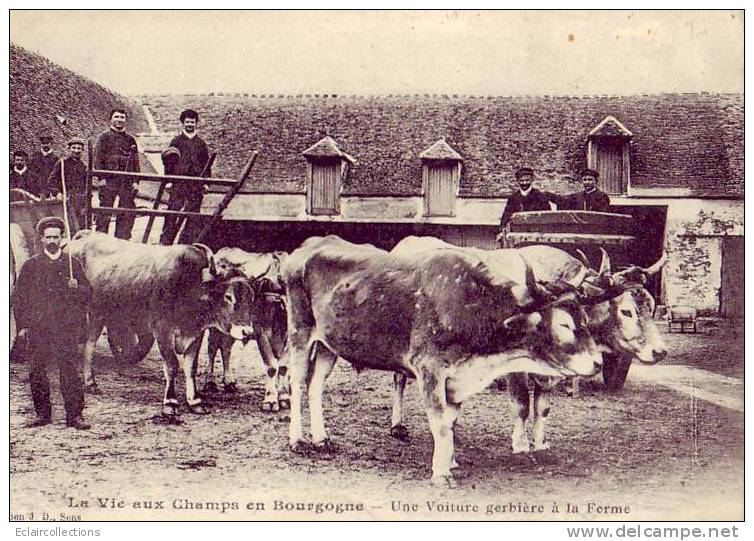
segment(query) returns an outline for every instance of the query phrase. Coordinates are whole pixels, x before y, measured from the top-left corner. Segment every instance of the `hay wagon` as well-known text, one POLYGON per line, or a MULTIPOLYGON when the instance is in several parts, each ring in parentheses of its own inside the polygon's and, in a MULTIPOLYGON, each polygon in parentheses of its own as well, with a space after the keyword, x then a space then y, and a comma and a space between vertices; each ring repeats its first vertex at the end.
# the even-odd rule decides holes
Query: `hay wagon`
MULTIPOLYGON (((633 228, 632 216, 625 214, 568 210, 561 211, 545 211, 521 212, 513 215, 510 224, 510 230, 506 235, 507 246, 516 247, 537 244, 551 245, 576 255, 576 249, 580 249, 586 255, 593 267, 599 265, 601 255, 600 248, 604 248, 610 255, 611 261, 628 264, 635 238, 632 234, 633 228)), ((631 365, 631 359, 626 359, 613 355, 604 355, 603 380, 608 390, 617 390, 623 387, 631 365)))

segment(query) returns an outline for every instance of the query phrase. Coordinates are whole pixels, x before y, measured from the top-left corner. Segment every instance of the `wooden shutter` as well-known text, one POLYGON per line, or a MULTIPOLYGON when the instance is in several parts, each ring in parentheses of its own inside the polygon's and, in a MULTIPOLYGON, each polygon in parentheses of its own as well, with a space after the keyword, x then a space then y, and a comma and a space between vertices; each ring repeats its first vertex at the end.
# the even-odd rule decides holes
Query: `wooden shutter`
POLYGON ((310 210, 311 214, 339 214, 340 174, 341 165, 339 159, 337 160, 317 161, 310 164, 311 172, 310 197, 310 210))
POLYGON ((426 214, 429 216, 454 216, 457 186, 458 165, 454 162, 444 162, 425 166, 426 172, 425 200, 426 208, 426 214))
POLYGON ((609 142, 599 142, 596 146, 596 169, 599 174, 598 185, 602 190, 609 194, 624 194, 627 183, 624 173, 627 169, 627 165, 624 162, 625 153, 623 144, 617 144, 609 142))
POLYGON ((721 312, 724 317, 735 318, 744 318, 744 236, 732 236, 722 238, 722 255, 721 288, 720 294, 721 300, 721 312))

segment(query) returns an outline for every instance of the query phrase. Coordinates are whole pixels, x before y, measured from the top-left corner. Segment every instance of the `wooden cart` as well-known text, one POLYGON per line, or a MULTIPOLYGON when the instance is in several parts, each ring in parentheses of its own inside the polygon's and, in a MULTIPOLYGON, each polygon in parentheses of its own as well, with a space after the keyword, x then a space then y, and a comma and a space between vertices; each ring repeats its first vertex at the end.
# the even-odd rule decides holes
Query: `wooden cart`
MULTIPOLYGON (((506 244, 511 247, 517 247, 535 244, 544 244, 556 247, 575 255, 576 249, 580 249, 587 257, 595 269, 599 264, 601 255, 600 248, 604 248, 610 255, 611 261, 629 265, 632 245, 635 238, 632 234, 633 228, 632 216, 624 214, 567 210, 565 211, 546 211, 524 212, 514 214, 510 223, 510 230, 506 235, 506 244)), ((623 387, 631 365, 631 359, 604 353, 602 375, 606 388, 613 391, 623 387)), ((578 382, 575 382, 574 394, 578 394, 578 382)))

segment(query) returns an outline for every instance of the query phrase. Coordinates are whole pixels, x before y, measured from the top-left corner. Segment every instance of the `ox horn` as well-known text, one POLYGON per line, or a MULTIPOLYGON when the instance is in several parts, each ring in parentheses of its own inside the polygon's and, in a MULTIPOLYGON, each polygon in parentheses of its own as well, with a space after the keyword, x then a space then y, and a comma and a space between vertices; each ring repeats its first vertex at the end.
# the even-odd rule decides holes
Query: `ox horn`
POLYGON ((657 273, 667 262, 668 258, 667 254, 664 250, 659 260, 649 267, 641 269, 648 275, 652 275, 657 273))
POLYGON ((600 267, 598 272, 600 275, 607 274, 611 273, 611 262, 609 256, 603 247, 600 247, 600 251, 602 256, 601 261, 600 267))
POLYGON ((577 255, 577 258, 583 263, 585 267, 590 268, 591 268, 591 266, 587 257, 584 252, 580 249, 577 248, 575 251, 577 255))
POLYGON ((582 266, 577 274, 573 278, 566 280, 562 280, 575 288, 579 287, 584 281, 591 269, 587 266, 582 266))
POLYGON ((208 261, 208 268, 202 269, 202 276, 203 282, 208 282, 214 279, 217 275, 214 258, 214 254, 212 250, 207 246, 203 244, 199 243, 193 243, 192 246, 204 252, 206 257, 208 261))

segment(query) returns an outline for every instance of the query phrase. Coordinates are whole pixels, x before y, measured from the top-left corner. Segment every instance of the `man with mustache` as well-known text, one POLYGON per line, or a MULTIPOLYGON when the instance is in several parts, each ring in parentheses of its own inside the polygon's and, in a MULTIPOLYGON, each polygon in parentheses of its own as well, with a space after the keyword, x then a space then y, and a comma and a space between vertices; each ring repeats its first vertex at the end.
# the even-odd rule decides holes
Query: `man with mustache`
POLYGON ((505 229, 514 213, 525 211, 534 211, 551 210, 548 194, 533 187, 534 174, 532 169, 528 167, 521 167, 516 172, 516 177, 519 187, 508 199, 500 223, 500 232, 497 237, 498 242, 502 242, 505 237, 505 229))

